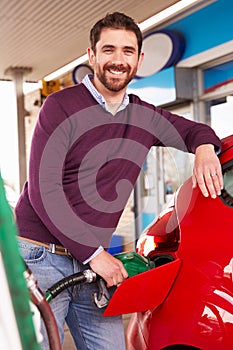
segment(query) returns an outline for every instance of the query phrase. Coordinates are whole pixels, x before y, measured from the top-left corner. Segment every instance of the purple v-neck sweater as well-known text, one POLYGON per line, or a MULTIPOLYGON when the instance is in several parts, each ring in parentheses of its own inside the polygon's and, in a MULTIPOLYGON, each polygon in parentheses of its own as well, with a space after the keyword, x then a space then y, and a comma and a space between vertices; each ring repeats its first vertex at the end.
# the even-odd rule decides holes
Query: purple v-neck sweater
POLYGON ((16 208, 16 215, 18 230, 20 235, 37 241, 62 245, 70 250, 79 261, 84 261, 90 257, 100 245, 107 248, 111 238, 149 150, 153 146, 175 147, 181 150, 194 153, 197 146, 201 144, 211 143, 215 145, 216 149, 220 149, 221 143, 211 128, 204 124, 196 123, 142 101, 136 95, 130 95, 130 102, 128 106, 114 116, 102 108, 82 83, 62 90, 47 97, 41 109, 32 140, 29 169, 29 178, 24 187, 16 208))

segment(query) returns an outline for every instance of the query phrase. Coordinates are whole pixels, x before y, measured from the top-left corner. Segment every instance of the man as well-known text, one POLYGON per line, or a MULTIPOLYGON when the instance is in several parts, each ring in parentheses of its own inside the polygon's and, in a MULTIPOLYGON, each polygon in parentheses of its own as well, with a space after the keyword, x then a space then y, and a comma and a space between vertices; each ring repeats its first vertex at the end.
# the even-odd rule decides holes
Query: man
MULTIPOLYGON (((46 290, 51 285, 64 277, 89 267, 104 279, 109 287, 116 286, 129 276, 122 263, 106 251, 113 233, 148 152, 151 146, 172 146, 195 154, 193 177, 193 187, 198 185, 204 196, 210 195, 213 199, 220 195, 223 184, 220 164, 215 152, 220 150, 221 143, 211 128, 206 125, 192 122, 142 101, 135 95, 126 95, 127 85, 133 78, 143 59, 141 50, 142 38, 139 28, 131 18, 121 13, 113 13, 108 15, 93 26, 90 35, 91 46, 88 50, 89 61, 94 71, 94 76, 86 76, 81 84, 57 92, 49 96, 42 106, 32 141, 30 161, 29 179, 23 190, 16 209, 17 222, 20 236, 19 243, 23 257, 33 272, 42 290, 46 290), (73 255, 67 256, 60 254, 65 247, 73 255)), ((87 284, 66 290, 50 303, 58 324, 61 341, 63 340, 63 327, 66 320, 78 349, 125 349, 124 335, 121 317, 106 318, 102 316, 103 310, 96 307, 92 301, 92 294, 98 290, 96 284, 87 284)), ((46 337, 41 348, 48 349, 46 337)))

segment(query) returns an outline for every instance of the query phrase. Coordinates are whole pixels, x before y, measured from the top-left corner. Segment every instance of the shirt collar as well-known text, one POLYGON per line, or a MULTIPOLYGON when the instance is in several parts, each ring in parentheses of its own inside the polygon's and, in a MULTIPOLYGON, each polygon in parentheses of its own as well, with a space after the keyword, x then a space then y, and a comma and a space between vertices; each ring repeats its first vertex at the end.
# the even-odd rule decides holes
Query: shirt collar
MULTIPOLYGON (((89 91, 91 94, 100 105, 107 111, 108 111, 107 105, 105 100, 104 98, 95 87, 92 82, 92 81, 94 77, 92 74, 88 74, 90 75, 86 75, 83 79, 82 82, 89 91)), ((126 93, 121 104, 118 109, 118 111, 120 111, 126 108, 129 103, 129 97, 127 93, 126 93)))

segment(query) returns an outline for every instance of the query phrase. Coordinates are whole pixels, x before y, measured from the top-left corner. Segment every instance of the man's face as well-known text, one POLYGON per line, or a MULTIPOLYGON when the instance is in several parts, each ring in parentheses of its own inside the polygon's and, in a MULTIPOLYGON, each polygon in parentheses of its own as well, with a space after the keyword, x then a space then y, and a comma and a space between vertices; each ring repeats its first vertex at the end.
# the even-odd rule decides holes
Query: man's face
POLYGON ((133 32, 122 29, 113 29, 107 28, 101 31, 100 40, 97 42, 95 54, 92 49, 88 49, 89 60, 94 70, 94 82, 97 88, 101 91, 102 86, 111 91, 116 92, 123 90, 126 90, 128 84, 134 77, 142 61, 142 53, 138 58, 138 47, 136 35, 133 32))

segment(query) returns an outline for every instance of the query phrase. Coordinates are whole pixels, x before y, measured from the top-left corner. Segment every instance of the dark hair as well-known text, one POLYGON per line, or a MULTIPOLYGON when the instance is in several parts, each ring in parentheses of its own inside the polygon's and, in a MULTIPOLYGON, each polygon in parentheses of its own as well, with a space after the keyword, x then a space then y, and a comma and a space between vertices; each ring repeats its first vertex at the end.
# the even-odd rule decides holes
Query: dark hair
POLYGON ((100 36, 101 32, 104 28, 123 29, 134 32, 137 38, 138 48, 138 54, 140 54, 142 45, 142 34, 139 27, 138 26, 132 18, 122 13, 118 12, 115 12, 111 14, 108 14, 103 18, 97 22, 96 23, 92 28, 90 32, 90 41, 92 50, 95 52, 96 47, 96 43, 100 40, 100 36))

